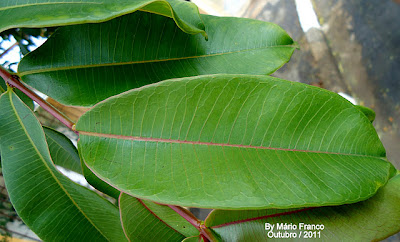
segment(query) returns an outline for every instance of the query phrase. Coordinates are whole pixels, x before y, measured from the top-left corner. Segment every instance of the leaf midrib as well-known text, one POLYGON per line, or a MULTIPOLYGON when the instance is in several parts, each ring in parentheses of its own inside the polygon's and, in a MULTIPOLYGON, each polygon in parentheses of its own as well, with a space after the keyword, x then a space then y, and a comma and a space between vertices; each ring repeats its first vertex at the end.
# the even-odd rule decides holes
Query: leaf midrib
POLYGON ((158 59, 139 61, 120 62, 114 63, 108 63, 94 64, 82 65, 70 66, 50 68, 37 69, 29 71, 17 72, 20 77, 32 74, 36 74, 48 72, 53 72, 57 71, 70 70, 101 67, 116 66, 129 65, 138 64, 153 63, 173 61, 192 59, 202 58, 232 54, 251 51, 260 50, 271 48, 278 48, 282 47, 295 48, 297 47, 294 45, 276 45, 272 46, 267 46, 259 48, 248 49, 235 51, 215 53, 208 54, 195 56, 179 57, 174 58, 158 59))
POLYGON ((1 8, 0 7, 0 11, 2 11, 12 9, 28 7, 32 6, 45 5, 65 4, 103 4, 103 2, 99 3, 100 2, 47 2, 43 3, 38 3, 24 4, 20 5, 8 6, 1 8))
POLYGON ((317 208, 315 207, 309 207, 307 208, 306 208, 295 210, 279 213, 261 216, 260 217, 248 218, 249 219, 238 220, 222 224, 211 226, 212 229, 223 227, 231 225, 243 223, 252 221, 265 219, 268 218, 284 216, 288 215, 295 214, 306 211, 311 210, 317 208))
POLYGON ((163 220, 150 209, 141 199, 135 197, 135 199, 137 199, 142 206, 147 210, 156 218, 168 227, 177 233, 183 236, 183 237, 187 237, 186 236, 182 234, 182 233, 178 231, 163 220))
POLYGON ((327 154, 340 155, 362 157, 366 157, 378 159, 385 161, 384 157, 375 156, 358 154, 344 153, 333 152, 321 151, 303 150, 297 149, 279 148, 262 146, 246 145, 238 144, 220 143, 206 142, 196 141, 178 140, 158 138, 143 137, 137 136, 130 136, 100 133, 84 131, 77 130, 80 135, 84 135, 114 139, 131 140, 136 141, 170 143, 183 144, 202 145, 211 146, 232 147, 239 148, 260 149, 282 151, 286 151, 299 152, 321 154, 327 154))
POLYGON ((40 159, 55 181, 68 197, 75 206, 81 213, 92 225, 105 239, 108 239, 102 232, 91 220, 83 211, 70 195, 68 192, 60 182, 46 162, 44 158, 31 138, 24 124, 20 118, 16 109, 14 105, 12 96, 13 92, 10 91, 9 94, 11 107, 13 108, 14 113, 18 120, 22 128, 26 135, 26 136, 32 145, 34 149, 38 155, 40 159))

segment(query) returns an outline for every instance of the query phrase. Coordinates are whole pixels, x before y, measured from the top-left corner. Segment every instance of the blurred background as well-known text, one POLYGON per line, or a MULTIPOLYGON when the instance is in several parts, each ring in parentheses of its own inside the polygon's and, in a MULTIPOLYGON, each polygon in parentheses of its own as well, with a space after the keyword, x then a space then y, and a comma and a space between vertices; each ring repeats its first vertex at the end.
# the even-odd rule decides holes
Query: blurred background
POLYGON ((299 43, 300 50, 295 51, 289 63, 272 75, 293 81, 297 81, 321 87, 341 94, 357 104, 372 108, 376 113, 376 119, 374 124, 387 151, 387 157, 400 170, 400 25, 400 1, 384 0, 240 0, 192 0, 203 12, 211 15, 245 17, 276 23, 286 30, 293 39, 299 43))
MULTIPOLYGON (((386 149, 388 159, 400 170, 400 27, 400 0, 192 0, 200 9, 201 13, 222 16, 232 16, 257 19, 276 23, 286 30, 293 39, 299 43, 300 49, 295 51, 289 63, 272 75, 289 80, 301 82, 331 90, 340 94, 355 104, 371 107, 376 113, 374 125, 386 149)), ((14 29, 0 34, 0 64, 15 71, 21 57, 44 42, 49 35, 54 32, 55 28, 45 28, 43 29, 14 29)), ((40 240, 33 233, 26 228, 13 210, 4 187, 4 183, 0 174, 0 240, 13 241, 17 238, 28 240, 40 240)), ((74 140, 75 136, 44 111, 38 108, 37 113, 42 123, 67 134, 74 140)), ((52 104, 57 106, 75 121, 86 110, 82 109, 62 106, 53 100, 49 100, 52 104)), ((208 214, 207 210, 192 209, 193 213, 203 218, 208 214)), ((385 241, 400 241, 400 235, 394 235, 385 241)), ((78 180, 74 175, 69 175, 78 180)))

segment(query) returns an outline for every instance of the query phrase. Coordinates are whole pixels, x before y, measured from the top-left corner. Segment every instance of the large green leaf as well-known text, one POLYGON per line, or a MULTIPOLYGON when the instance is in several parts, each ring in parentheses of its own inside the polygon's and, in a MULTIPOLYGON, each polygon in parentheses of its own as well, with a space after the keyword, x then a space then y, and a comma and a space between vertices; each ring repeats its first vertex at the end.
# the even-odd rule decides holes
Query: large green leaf
MULTIPOLYGON (((71 0, 67 1, 51 0, 38 0, 34 1, 26 0, 19 1, 0 1, 0 32, 10 28, 31 27, 44 27, 68 25, 84 23, 94 23, 101 22, 139 10, 150 12, 173 18, 177 25, 184 31, 191 34, 201 33, 205 36, 204 25, 201 19, 197 8, 195 4, 179 0, 109 0, 105 1, 93 0, 71 0)), ((80 35, 74 34, 74 37, 81 37, 80 35)))
POLYGON ((180 241, 187 237, 199 235, 199 231, 182 217, 167 206, 155 204, 155 203, 135 198, 123 193, 120 194, 119 203, 122 224, 123 224, 125 234, 130 241, 156 241, 162 239, 162 241, 180 241))
POLYGON ((79 146, 86 163, 97 176, 123 191, 136 197, 152 200, 160 203, 186 206, 236 209, 241 208, 289 208, 307 206, 336 205, 364 200, 373 195, 395 172, 394 167, 386 161, 384 149, 372 125, 363 113, 339 95, 316 87, 265 76, 229 75, 212 75, 169 80, 126 92, 101 102, 81 117, 76 126, 80 134, 79 146))
POLYGON ((82 174, 82 169, 80 160, 78 152, 76 148, 70 140, 66 136, 59 132, 47 127, 43 127, 45 134, 47 143, 48 143, 50 154, 54 163, 55 164, 75 172, 82 174))
POLYGON ((211 16, 203 16, 209 38, 208 42, 198 35, 188 35, 179 30, 171 19, 148 13, 137 12, 105 23, 64 27, 60 29, 42 46, 24 58, 19 66, 19 74, 25 82, 61 102, 74 105, 92 105, 110 96, 151 83, 171 78, 221 73, 244 74, 270 74, 287 62, 295 49, 295 44, 285 31, 275 24, 250 19, 230 18, 223 18, 211 16), (80 36, 78 42, 76 36, 80 36))
POLYGON ((296 233, 296 240, 309 240, 305 237, 311 233, 303 233, 306 231, 317 232, 310 237, 325 241, 377 241, 385 238, 400 231, 400 174, 390 179, 387 185, 380 189, 376 195, 365 201, 354 204, 338 206, 295 210, 254 210, 240 211, 214 210, 209 216, 205 222, 207 226, 212 228, 220 237, 222 241, 264 241, 273 239, 271 229, 265 230, 265 223, 275 226, 272 230, 275 235, 280 232, 296 233), (306 229, 304 226, 300 228, 301 223, 311 225, 324 225, 324 230, 306 229), (278 229, 277 226, 285 223, 288 225, 297 225, 297 230, 285 229, 278 229))
POLYGON ((72 182, 57 171, 52 162, 41 126, 30 109, 22 103, 12 91, 8 91, 1 96, 0 103, 2 110, 0 117, 0 147, 3 173, 7 189, 12 203, 19 216, 38 236, 47 241, 121 241, 125 240, 119 217, 118 209, 113 205, 95 193, 72 182))

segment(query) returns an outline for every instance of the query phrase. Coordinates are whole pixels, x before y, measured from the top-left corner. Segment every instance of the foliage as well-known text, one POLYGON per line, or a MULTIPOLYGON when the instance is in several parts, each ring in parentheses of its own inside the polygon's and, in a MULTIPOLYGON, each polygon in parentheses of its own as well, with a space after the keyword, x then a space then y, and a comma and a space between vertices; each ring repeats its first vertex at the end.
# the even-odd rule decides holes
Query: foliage
POLYGON ((303 240, 308 236, 325 240, 343 239, 360 241, 382 239, 400 231, 400 174, 386 158, 385 150, 372 124, 375 113, 367 108, 353 105, 335 93, 314 87, 267 76, 288 62, 297 45, 283 29, 276 25, 255 20, 200 15, 194 3, 177 0, 150 0, 93 2, 84 0, 63 3, 39 0, 33 4, 5 2, 0 4, 0 19, 13 21, 1 21, 0 30, 19 31, 26 27, 38 28, 60 26, 43 45, 23 58, 16 73, 12 74, 1 68, 0 74, 9 85, 0 87, 0 149, 3 175, 11 201, 21 219, 43 240, 70 241, 258 241, 290 235, 303 240), (80 135, 77 148, 62 134, 41 125, 28 105, 32 105, 32 99, 80 135), (35 94, 31 86, 65 104, 92 107, 75 124, 35 94), (76 184, 60 173, 55 165, 83 174, 96 192, 76 184), (205 221, 200 221, 183 207, 214 208, 205 221), (279 224, 322 224, 324 228, 270 229, 279 224), (99 191, 117 200, 115 204, 104 198, 99 191))

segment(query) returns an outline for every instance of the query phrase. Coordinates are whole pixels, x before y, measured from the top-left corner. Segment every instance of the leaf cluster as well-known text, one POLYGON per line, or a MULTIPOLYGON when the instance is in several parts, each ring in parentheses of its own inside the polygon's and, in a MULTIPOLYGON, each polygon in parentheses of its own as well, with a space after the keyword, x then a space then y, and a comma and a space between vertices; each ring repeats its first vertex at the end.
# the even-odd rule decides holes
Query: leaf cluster
MULTIPOLYGON (((269 230, 266 225, 289 224, 320 224, 324 229, 300 229, 293 231, 297 239, 307 239, 302 232, 324 240, 350 240, 358 241, 383 239, 400 230, 400 174, 386 158, 385 150, 372 124, 375 114, 372 110, 352 104, 337 94, 315 87, 267 76, 289 61, 297 45, 285 31, 275 24, 247 19, 201 15, 193 3, 179 0, 91 1, 84 0, 63 2, 38 0, 35 4, 8 1, 0 3, 0 30, 13 35, 30 28, 60 26, 41 47, 25 56, 19 65, 17 74, 28 87, 25 93, 29 96, 32 87, 67 105, 91 107, 72 127, 80 135, 77 148, 61 133, 42 126, 29 106, 33 103, 27 96, 4 84, 0 87, 0 148, 3 173, 10 200, 21 218, 42 240, 57 241, 259 241, 278 238, 285 230, 269 230), (95 189, 80 186, 59 172, 57 166, 82 174, 95 189), (210 215, 202 222, 183 207, 212 208, 210 215)), ((15 80, 2 69, 2 76, 9 82, 15 80)))

